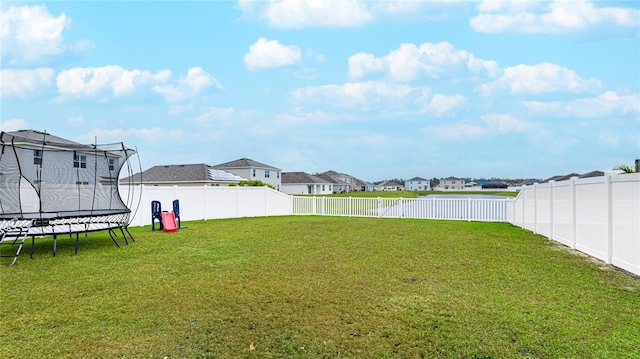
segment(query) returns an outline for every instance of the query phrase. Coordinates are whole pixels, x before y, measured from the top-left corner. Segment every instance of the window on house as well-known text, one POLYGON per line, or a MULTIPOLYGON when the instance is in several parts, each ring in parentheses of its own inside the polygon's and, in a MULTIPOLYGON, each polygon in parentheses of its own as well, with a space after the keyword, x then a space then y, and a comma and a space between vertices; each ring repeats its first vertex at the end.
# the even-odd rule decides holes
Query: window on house
POLYGON ((115 169, 115 159, 109 158, 108 161, 109 166, 109 170, 112 171, 115 169))
POLYGON ((269 178, 270 177, 270 173, 269 170, 265 170, 265 178, 269 178))
POLYGON ((322 185, 322 191, 325 191, 325 185, 322 185))
POLYGON ((256 175, 256 171, 254 168, 252 171, 252 176, 255 177, 256 175))
POLYGON ((42 165, 42 161, 43 151, 41 150, 33 150, 34 152, 34 165, 42 165))
POLYGON ((86 155, 82 155, 74 154, 74 158, 73 167, 76 168, 86 168, 86 155))
POLYGON ((276 178, 280 178, 280 173, 278 172, 280 171, 276 172, 276 178))

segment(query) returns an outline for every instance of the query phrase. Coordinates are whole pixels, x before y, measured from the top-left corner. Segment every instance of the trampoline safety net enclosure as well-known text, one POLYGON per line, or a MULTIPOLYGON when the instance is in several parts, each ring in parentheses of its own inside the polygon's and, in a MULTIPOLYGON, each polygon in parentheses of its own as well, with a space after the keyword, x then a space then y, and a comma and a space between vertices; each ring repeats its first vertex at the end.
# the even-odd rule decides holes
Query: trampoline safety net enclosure
POLYGON ((129 225, 130 210, 120 196, 118 189, 118 178, 121 170, 129 158, 136 152, 126 147, 121 143, 84 145, 43 132, 31 130, 0 132, 0 231, 15 227, 25 228, 29 236, 79 233, 102 230, 125 229, 129 225))

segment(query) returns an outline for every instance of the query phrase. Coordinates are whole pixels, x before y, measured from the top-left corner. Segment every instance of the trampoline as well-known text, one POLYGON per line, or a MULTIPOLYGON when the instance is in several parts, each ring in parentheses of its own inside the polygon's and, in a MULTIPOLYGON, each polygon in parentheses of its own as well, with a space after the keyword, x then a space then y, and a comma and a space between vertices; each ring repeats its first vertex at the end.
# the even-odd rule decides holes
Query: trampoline
POLYGON ((128 230, 131 212, 130 208, 121 197, 118 190, 118 177, 126 163, 131 173, 128 159, 137 152, 121 143, 84 145, 43 132, 31 130, 0 132, 0 246, 17 246, 17 253, 10 255, 0 254, 3 257, 13 257, 14 264, 26 237, 32 237, 31 256, 33 256, 33 242, 37 236, 53 235, 54 241, 53 253, 55 256, 57 236, 63 234, 76 234, 76 252, 77 254, 79 233, 108 230, 113 242, 119 247, 114 230, 119 230, 128 245, 128 239, 135 241, 128 230))

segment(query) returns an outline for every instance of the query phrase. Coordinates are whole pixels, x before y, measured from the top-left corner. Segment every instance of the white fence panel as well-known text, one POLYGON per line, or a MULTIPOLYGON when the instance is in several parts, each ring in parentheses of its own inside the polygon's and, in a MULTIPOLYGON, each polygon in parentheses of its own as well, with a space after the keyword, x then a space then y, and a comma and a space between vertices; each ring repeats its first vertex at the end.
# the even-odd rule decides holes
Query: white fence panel
POLYGON ((576 211, 575 215, 576 221, 576 249, 601 260, 608 262, 607 256, 608 236, 608 204, 606 184, 601 178, 597 178, 593 179, 589 178, 581 181, 576 181, 575 188, 576 196, 575 200, 576 206, 576 211))
POLYGON ((552 213, 552 208, 551 203, 552 193, 551 184, 547 183, 539 186, 535 192, 535 214, 534 212, 535 219, 534 232, 547 237, 551 237, 551 227, 552 221, 551 217, 552 213))
POLYGON ((185 221, 209 219, 263 216, 292 215, 292 197, 266 187, 245 187, 179 186, 120 186, 120 192, 121 196, 133 211, 131 225, 136 226, 151 225, 151 201, 156 200, 161 201, 162 211, 173 211, 173 201, 177 199, 180 204, 180 221, 185 221))
POLYGON ((293 215, 320 215, 395 218, 410 218, 481 221, 507 222, 507 207, 511 199, 441 198, 420 198, 416 199, 394 198, 364 198, 342 197, 303 197, 293 196, 293 215))
POLYGON ((629 240, 621 240, 613 242, 611 263, 614 265, 636 274, 640 275, 640 173, 637 173, 635 179, 630 175, 618 176, 612 178, 611 189, 611 209, 612 229, 611 234, 612 238, 620 238, 629 240))
POLYGON ((575 178, 571 180, 524 187, 510 208, 511 213, 508 217, 513 224, 542 235, 640 276, 640 173, 579 179, 575 178))
POLYGON ((550 238, 570 247, 575 249, 576 244, 574 240, 575 206, 574 199, 574 180, 557 182, 551 187, 553 199, 551 203, 552 213, 552 220, 553 222, 551 227, 552 231, 550 238))

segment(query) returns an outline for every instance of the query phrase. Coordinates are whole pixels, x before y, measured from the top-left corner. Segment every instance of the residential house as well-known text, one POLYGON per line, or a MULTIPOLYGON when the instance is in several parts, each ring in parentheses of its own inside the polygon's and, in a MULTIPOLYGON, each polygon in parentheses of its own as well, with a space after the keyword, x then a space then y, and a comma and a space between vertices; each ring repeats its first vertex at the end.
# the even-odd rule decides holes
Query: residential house
POLYGON ((458 190, 456 191, 464 190, 465 180, 460 178, 452 177, 446 177, 448 178, 441 179, 439 186, 442 190, 458 190))
POLYGON ((376 185, 375 189, 379 191, 399 191, 403 189, 402 185, 392 181, 386 181, 376 185))
POLYGON ((507 183, 499 181, 489 181, 481 185, 482 190, 483 189, 491 189, 500 190, 498 189, 506 190, 509 186, 507 183))
POLYGON ((415 177, 411 179, 406 181, 405 182, 404 187, 406 190, 417 191, 425 190, 429 190, 431 189, 430 184, 430 180, 419 177, 415 177))
POLYGON ((320 178, 331 183, 333 189, 332 193, 343 193, 350 192, 350 183, 343 180, 337 176, 332 176, 324 172, 325 173, 316 174, 314 175, 320 178))
POLYGON ((302 172, 282 172, 281 180, 282 182, 281 187, 281 191, 287 194, 294 195, 316 195, 329 194, 333 193, 333 183, 325 179, 302 172))
POLYGON ((375 189, 375 185, 371 183, 365 181, 359 180, 361 179, 356 179, 356 187, 355 191, 370 192, 374 191, 375 189))
POLYGON ((541 182, 542 183, 546 183, 553 180, 557 182, 562 181, 568 180, 574 177, 579 178, 584 178, 597 177, 604 176, 604 172, 595 170, 597 171, 593 171, 583 174, 573 173, 565 175, 559 175, 551 177, 541 182))
POLYGON ((216 169, 220 169, 250 180, 256 180, 273 185, 279 192, 281 185, 281 169, 246 158, 242 158, 240 159, 212 166, 216 169))
POLYGON ((352 192, 356 190, 357 183, 357 179, 352 176, 347 174, 341 173, 331 170, 323 172, 319 174, 324 175, 332 178, 335 180, 342 182, 347 183, 347 188, 343 191, 339 191, 335 193, 352 192))
POLYGON ((212 168, 214 167, 202 163, 198 164, 160 165, 152 167, 142 172, 126 178, 121 179, 119 183, 128 183, 130 182, 156 186, 171 186, 175 185, 184 186, 224 186, 235 185, 244 180, 244 178, 223 170, 212 168))

